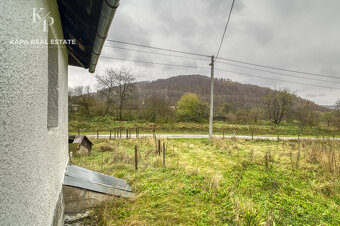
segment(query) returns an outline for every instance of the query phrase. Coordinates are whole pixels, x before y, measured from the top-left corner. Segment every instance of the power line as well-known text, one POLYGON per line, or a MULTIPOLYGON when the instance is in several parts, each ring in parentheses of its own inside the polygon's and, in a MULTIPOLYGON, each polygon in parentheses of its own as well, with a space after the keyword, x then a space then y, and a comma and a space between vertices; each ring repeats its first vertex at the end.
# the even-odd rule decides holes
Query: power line
POLYGON ((268 66, 265 65, 248 62, 236 60, 228 58, 223 58, 221 57, 218 59, 223 60, 230 61, 239 63, 244 64, 255 66, 272 69, 284 71, 289 72, 297 73, 301 74, 317 76, 321 77, 325 77, 337 79, 340 79, 340 77, 327 75, 320 74, 308 72, 294 70, 281 68, 278 67, 268 66))
MULTIPOLYGON (((100 56, 100 58, 104 58, 109 59, 124 61, 140 63, 158 65, 168 66, 181 67, 189 68, 204 69, 211 69, 208 67, 201 67, 186 65, 170 64, 166 63, 154 62, 147 61, 133 60, 119 58, 113 57, 104 56, 100 56)), ((285 82, 295 84, 310 86, 325 88, 334 89, 340 89, 340 88, 332 87, 317 85, 306 83, 295 82, 277 79, 274 79, 266 77, 249 74, 238 72, 228 70, 217 68, 215 68, 216 70, 221 71, 243 75, 249 77, 255 77, 269 80, 285 82)))
POLYGON ((211 69, 208 67, 200 67, 187 65, 171 64, 167 63, 153 62, 147 61, 133 60, 118 58, 114 57, 100 56, 101 58, 112 59, 116 60, 132 62, 141 63, 149 64, 160 65, 166 66, 183 67, 189 68, 204 69, 211 69))
POLYGON ((332 83, 340 83, 340 82, 338 82, 326 80, 311 78, 304 77, 296 75, 291 75, 278 72, 265 70, 251 67, 229 63, 218 61, 216 62, 222 64, 234 66, 243 68, 250 69, 263 72, 271 73, 280 75, 285 76, 291 77, 304 79, 316 81, 332 83))
POLYGON ((146 45, 138 44, 127 42, 117 40, 107 39, 106 40, 108 41, 122 44, 129 45, 137 46, 141 47, 154 49, 159 50, 173 52, 185 54, 199 56, 205 57, 209 57, 210 59, 210 56, 208 55, 197 53, 184 51, 171 49, 157 47, 146 45))
POLYGON ((278 79, 274 79, 266 77, 254 75, 253 74, 249 74, 238 72, 227 70, 215 68, 215 70, 227 72, 250 77, 255 77, 270 80, 284 82, 295 84, 310 86, 325 88, 332 89, 339 89, 340 91, 340 88, 332 87, 317 85, 306 83, 295 82, 284 80, 278 79))
POLYGON ((230 19, 234 4, 235 0, 233 0, 232 3, 227 19, 224 30, 220 44, 218 51, 216 55, 215 61, 217 59, 221 49, 224 39, 226 32, 230 19))
MULTIPOLYGON (((289 72, 302 74, 316 76, 320 77, 324 77, 336 79, 340 79, 340 76, 333 76, 308 72, 288 69, 283 68, 279 67, 267 66, 268 65, 259 64, 251 62, 242 61, 229 58, 218 57, 221 60, 229 61, 233 62, 250 65, 260 67, 271 69, 284 71, 289 72)), ((204 54, 189 52, 177 50, 163 48, 138 44, 134 43, 120 41, 107 39, 107 41, 115 42, 117 43, 142 47, 148 48, 165 51, 180 53, 198 56, 208 57, 210 58, 211 56, 204 54)))
POLYGON ((197 58, 191 57, 182 56, 178 55, 169 54, 161 53, 146 51, 142 50, 134 49, 119 47, 115 46, 105 45, 104 46, 116 49, 118 49, 132 51, 146 53, 158 55, 174 57, 180 58, 187 59, 197 60, 210 62, 210 60, 197 58))
MULTIPOLYGON (((296 75, 291 75, 278 72, 265 70, 246 66, 229 63, 224 62, 220 61, 215 61, 215 62, 223 64, 228 65, 254 70, 264 72, 281 75, 284 76, 297 78, 310 80, 323 82, 334 83, 340 83, 340 82, 338 82, 326 80, 311 78, 304 77, 296 75)), ((146 51, 135 49, 126 48, 114 46, 106 45, 104 46, 109 47, 111 48, 125 50, 139 52, 151 54, 166 56, 181 58, 187 59, 198 60, 203 61, 210 62, 210 60, 197 58, 183 56, 177 55, 160 53, 154 52, 146 51)))
MULTIPOLYGON (((264 72, 281 75, 284 76, 297 78, 316 81, 322 82, 335 83, 340 83, 340 82, 338 82, 326 80, 311 78, 304 77, 296 75, 291 75, 278 72, 265 70, 246 66, 229 63, 224 62, 220 61, 215 61, 215 62, 223 64, 228 65, 254 70, 264 72)), ((153 52, 135 49, 126 48, 120 47, 115 46, 105 45, 107 47, 124 50, 132 51, 145 53, 159 55, 173 57, 188 59, 194 60, 198 60, 203 61, 210 62, 210 60, 184 56, 169 54, 153 52)))

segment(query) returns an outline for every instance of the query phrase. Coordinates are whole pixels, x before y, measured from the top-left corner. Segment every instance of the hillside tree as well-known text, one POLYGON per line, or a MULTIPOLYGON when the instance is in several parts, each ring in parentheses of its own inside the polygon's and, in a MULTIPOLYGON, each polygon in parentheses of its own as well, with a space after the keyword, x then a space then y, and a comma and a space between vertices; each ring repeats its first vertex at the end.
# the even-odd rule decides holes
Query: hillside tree
POLYGON ((223 103, 221 107, 219 112, 220 112, 221 115, 225 116, 229 114, 229 112, 230 114, 232 110, 232 106, 228 103, 226 102, 224 103, 223 103))
POLYGON ((270 91, 268 95, 265 98, 265 104, 267 107, 268 112, 270 120, 275 124, 277 125, 281 122, 283 118, 289 111, 293 103, 293 101, 294 95, 287 90, 285 89, 281 89, 283 90, 274 90, 270 91))
POLYGON ((182 121, 190 121, 199 122, 203 120, 203 119, 207 119, 208 115, 208 103, 200 100, 196 94, 190 93, 188 93, 181 97, 182 98, 178 101, 177 108, 177 115, 179 120, 182 121))
POLYGON ((143 110, 143 114, 144 118, 145 119, 151 122, 167 122, 172 118, 173 112, 173 111, 166 102, 165 99, 164 99, 160 97, 155 96, 148 98, 145 102, 145 106, 143 110))

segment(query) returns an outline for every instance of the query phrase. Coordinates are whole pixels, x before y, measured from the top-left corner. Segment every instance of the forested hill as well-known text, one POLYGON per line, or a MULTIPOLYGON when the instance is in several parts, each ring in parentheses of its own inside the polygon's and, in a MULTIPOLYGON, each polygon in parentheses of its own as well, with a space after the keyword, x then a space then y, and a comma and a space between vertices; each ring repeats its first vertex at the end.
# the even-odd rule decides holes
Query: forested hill
MULTIPOLYGON (((150 82, 141 82, 135 83, 140 97, 144 99, 152 96, 163 97, 170 105, 174 105, 183 94, 190 92, 199 95, 203 100, 208 101, 210 94, 210 77, 199 75, 180 75, 164 79, 160 79, 150 82)), ((263 99, 271 89, 258 86, 257 85, 243 84, 229 80, 221 79, 215 79, 214 92, 216 106, 226 102, 238 108, 245 109, 249 109, 253 107, 263 107, 263 99)), ((327 108, 311 103, 315 105, 314 109, 320 111, 330 111, 327 108)), ((311 102, 298 97, 297 97, 295 102, 311 102)))

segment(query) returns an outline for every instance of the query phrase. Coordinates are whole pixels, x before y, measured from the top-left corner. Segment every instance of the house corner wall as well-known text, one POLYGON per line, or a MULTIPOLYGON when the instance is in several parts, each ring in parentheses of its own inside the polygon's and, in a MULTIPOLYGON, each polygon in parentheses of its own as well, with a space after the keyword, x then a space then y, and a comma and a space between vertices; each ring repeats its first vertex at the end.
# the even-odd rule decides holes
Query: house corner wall
POLYGON ((47 45, 17 44, 11 44, 10 40, 48 40, 48 32, 44 32, 40 26, 33 23, 33 8, 44 8, 55 21, 50 27, 56 39, 63 39, 58 8, 56 0, 12 0, 10 1, 0 1, 0 16, 1 20, 0 33, 0 149, 0 182, 1 186, 0 205, 0 224, 7 225, 44 225, 62 224, 63 201, 62 194, 62 184, 68 159, 68 117, 67 113, 68 67, 67 48, 63 45, 59 45, 57 49, 58 57, 57 67, 58 73, 58 125, 49 129, 47 125, 48 103, 48 50, 47 45))

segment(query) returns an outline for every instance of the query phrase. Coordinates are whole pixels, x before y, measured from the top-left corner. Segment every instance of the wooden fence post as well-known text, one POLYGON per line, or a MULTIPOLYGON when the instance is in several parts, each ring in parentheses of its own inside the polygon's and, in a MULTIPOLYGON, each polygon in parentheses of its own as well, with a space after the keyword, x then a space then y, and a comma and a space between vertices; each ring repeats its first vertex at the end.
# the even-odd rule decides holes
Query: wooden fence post
POLYGON ((158 140, 158 153, 160 157, 161 151, 161 140, 158 140))
POLYGON ((277 136, 277 142, 281 141, 280 140, 279 133, 277 136))
POLYGON ((165 150, 166 152, 165 142, 163 142, 163 167, 165 167, 165 150))
POLYGON ((253 141, 254 137, 253 139, 254 134, 253 130, 252 133, 251 138, 253 141))
POLYGON ((127 128, 126 130, 126 139, 130 138, 129 137, 129 132, 127 128))
POLYGON ((135 147, 135 170, 138 170, 138 148, 136 144, 135 147))
POLYGON ((223 139, 225 137, 224 133, 224 129, 223 132, 223 139))
POLYGON ((99 139, 99 130, 97 128, 97 139, 99 139))
POLYGON ((80 129, 78 129, 78 135, 80 135, 80 129))
POLYGON ((111 140, 111 128, 110 131, 110 135, 109 139, 111 140))
POLYGON ((155 129, 153 129, 153 137, 155 138, 156 137, 155 134, 155 129))

